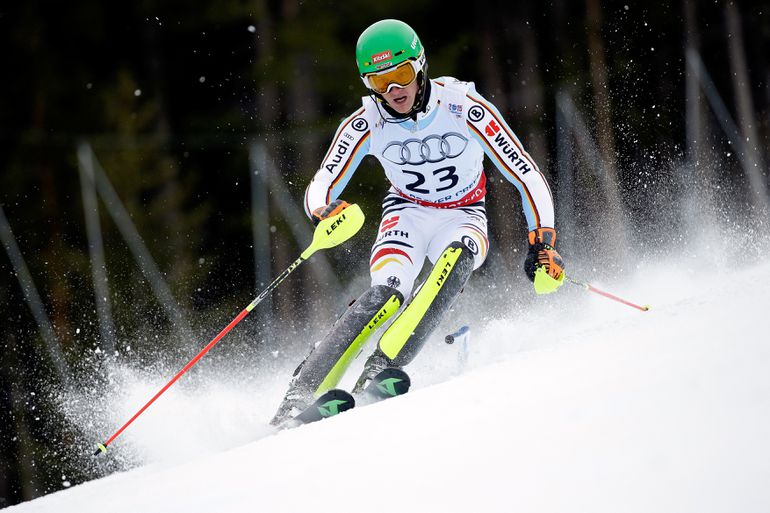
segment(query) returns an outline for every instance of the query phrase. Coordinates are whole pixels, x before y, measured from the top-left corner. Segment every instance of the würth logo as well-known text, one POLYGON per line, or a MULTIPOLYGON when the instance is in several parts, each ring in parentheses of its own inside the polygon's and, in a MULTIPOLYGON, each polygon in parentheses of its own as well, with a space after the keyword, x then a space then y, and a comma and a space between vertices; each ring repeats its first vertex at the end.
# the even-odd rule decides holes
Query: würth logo
POLYGON ((494 135, 500 131, 500 127, 499 126, 495 121, 496 120, 491 120, 487 125, 485 128, 485 133, 490 137, 494 135))
POLYGON ((400 218, 399 216, 395 216, 388 219, 384 219, 381 224, 380 232, 384 232, 390 229, 391 229, 397 225, 400 218))
POLYGON ((373 55, 372 56, 372 64, 375 64, 392 58, 392 54, 390 50, 387 50, 380 53, 373 55))

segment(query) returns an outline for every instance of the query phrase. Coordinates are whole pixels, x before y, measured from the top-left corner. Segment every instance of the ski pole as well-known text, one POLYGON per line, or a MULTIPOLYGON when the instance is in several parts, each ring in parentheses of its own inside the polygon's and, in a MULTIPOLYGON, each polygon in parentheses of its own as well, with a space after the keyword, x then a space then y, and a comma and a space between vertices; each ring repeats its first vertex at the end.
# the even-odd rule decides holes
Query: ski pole
POLYGON ((582 282, 571 278, 569 276, 565 276, 566 280, 569 282, 582 287, 591 292, 593 292, 618 302, 637 309, 641 311, 648 311, 651 307, 648 305, 641 306, 599 289, 587 283, 582 282))
POLYGON ((456 343, 459 345, 457 363, 457 373, 458 375, 463 372, 467 364, 469 353, 469 346, 470 328, 468 325, 464 325, 455 332, 445 336, 445 344, 452 344, 456 343))
POLYGON ((292 272, 318 250, 334 247, 346 241, 356 234, 362 226, 365 218, 363 213, 358 205, 352 204, 339 214, 321 221, 315 229, 313 240, 304 252, 243 310, 191 360, 143 406, 122 426, 108 439, 103 443, 98 444, 94 456, 107 451, 107 447, 157 399, 194 365, 235 326, 244 318, 292 272))

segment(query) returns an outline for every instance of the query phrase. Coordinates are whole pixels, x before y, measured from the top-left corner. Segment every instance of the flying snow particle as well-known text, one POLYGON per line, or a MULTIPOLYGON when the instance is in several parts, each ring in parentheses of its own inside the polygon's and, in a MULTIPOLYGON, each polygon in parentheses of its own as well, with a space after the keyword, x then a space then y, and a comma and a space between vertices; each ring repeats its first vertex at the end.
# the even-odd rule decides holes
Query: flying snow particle
POLYGON ((248 31, 251 33, 255 33, 256 31, 256 30, 255 26, 251 25, 248 26, 248 31))
POLYGON ((134 92, 134 96, 138 97, 141 96, 142 92, 141 89, 136 89, 134 92))
POLYGON ((206 79, 205 76, 201 76, 200 78, 199 76, 199 81, 200 83, 204 83, 206 79))

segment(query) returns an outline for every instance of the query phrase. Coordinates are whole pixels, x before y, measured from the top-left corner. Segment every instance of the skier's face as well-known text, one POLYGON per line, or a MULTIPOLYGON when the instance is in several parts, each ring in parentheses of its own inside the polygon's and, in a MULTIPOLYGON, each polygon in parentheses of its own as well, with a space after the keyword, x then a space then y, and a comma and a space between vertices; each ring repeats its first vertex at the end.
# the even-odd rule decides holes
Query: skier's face
POLYGON ((394 87, 388 92, 381 94, 390 107, 400 114, 408 113, 413 108, 418 90, 417 80, 413 80, 412 83, 405 87, 394 87))

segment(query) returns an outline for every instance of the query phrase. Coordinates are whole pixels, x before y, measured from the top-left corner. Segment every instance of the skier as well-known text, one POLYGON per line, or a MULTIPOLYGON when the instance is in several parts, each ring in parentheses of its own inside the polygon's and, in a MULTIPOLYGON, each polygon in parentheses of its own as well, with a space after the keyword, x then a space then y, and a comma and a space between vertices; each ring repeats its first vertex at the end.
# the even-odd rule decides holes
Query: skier
POLYGON ((520 193, 529 231, 525 271, 539 293, 553 292, 564 282, 563 261, 555 249, 554 204, 547 181, 496 108, 475 91, 474 84, 449 77, 429 79, 425 51, 415 31, 404 22, 387 18, 370 26, 358 38, 355 57, 361 78, 369 93, 362 106, 340 123, 329 149, 305 193, 305 211, 315 224, 342 211, 349 204, 339 198, 365 155, 377 157, 391 185, 382 205, 382 218, 370 258, 371 287, 354 302, 294 372, 289 389, 270 424, 281 425, 305 409, 315 398, 335 387, 372 332, 396 316, 379 340, 352 392, 360 393, 377 373, 387 367, 401 367, 411 362, 465 285, 473 271, 483 263, 489 249, 484 197, 486 178, 481 164, 485 154, 520 193), (413 295, 414 285, 427 255, 434 268, 413 295))

